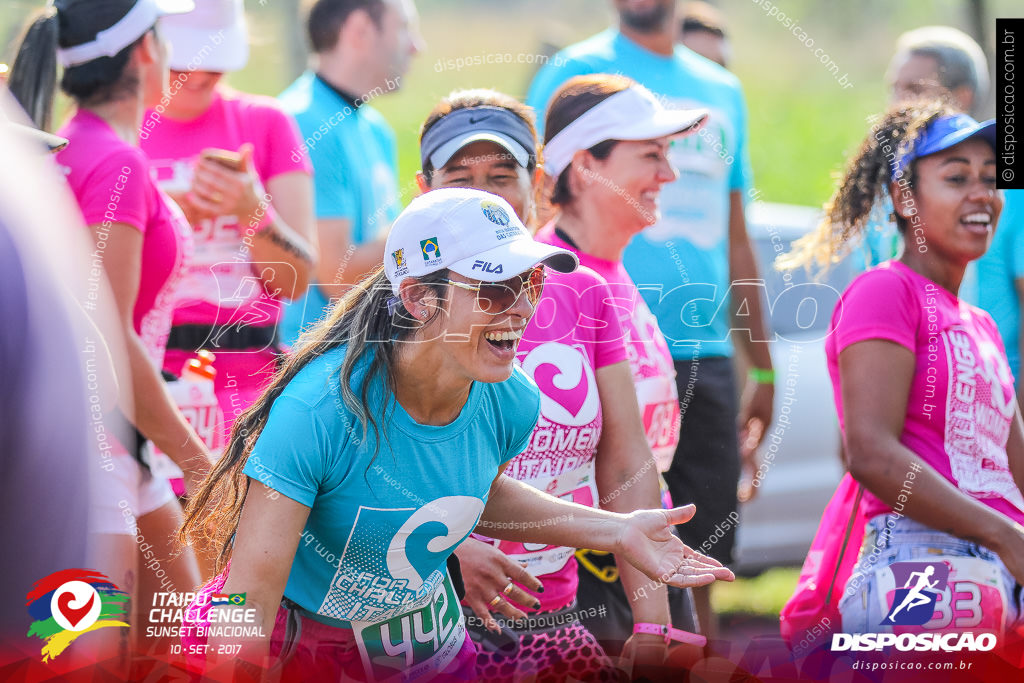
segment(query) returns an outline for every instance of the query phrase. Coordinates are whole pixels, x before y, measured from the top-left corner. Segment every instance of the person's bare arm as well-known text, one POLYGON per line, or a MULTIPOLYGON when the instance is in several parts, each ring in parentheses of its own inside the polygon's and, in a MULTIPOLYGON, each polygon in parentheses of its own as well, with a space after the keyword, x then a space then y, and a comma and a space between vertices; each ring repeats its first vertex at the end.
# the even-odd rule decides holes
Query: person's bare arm
MULTIPOLYGON (((627 514, 636 510, 655 509, 660 506, 660 490, 657 470, 641 421, 632 375, 628 363, 625 361, 597 369, 597 382, 602 406, 603 424, 595 462, 597 486, 602 509, 627 514)), ((618 561, 618 566, 623 587, 632 607, 634 622, 668 623, 669 611, 665 586, 651 582, 644 574, 629 563, 618 561)))
MULTIPOLYGON (((998 553, 1018 582, 1024 581, 1024 529, 993 509, 961 491, 900 442, 915 365, 915 357, 909 349, 889 341, 868 340, 852 344, 842 351, 839 358, 846 436, 846 449, 851 475, 886 504, 895 507, 903 504, 902 514, 932 528, 985 546, 998 553)), ((1021 470, 1019 425, 1013 452, 1015 476, 1021 470)))
POLYGON ((251 252, 253 261, 257 263, 282 263, 287 265, 283 268, 274 268, 272 278, 265 283, 269 291, 280 290, 280 296, 294 300, 304 294, 310 283, 318 257, 313 212, 313 190, 311 177, 302 171, 276 175, 267 182, 267 192, 276 216, 271 224, 253 235, 251 252))
MULTIPOLYGON (((644 431, 630 368, 627 360, 597 369, 596 375, 603 416, 603 424, 595 463, 597 488, 602 509, 623 513, 660 507, 660 490, 657 468, 644 431)), ((671 619, 666 586, 658 581, 652 581, 641 571, 627 561, 615 557, 624 592, 630 604, 634 623, 671 624, 671 619)), ((661 665, 666 649, 663 637, 649 634, 632 634, 623 648, 635 656, 640 664, 661 665)))
POLYGON ((732 580, 734 574, 714 560, 690 549, 669 531, 672 526, 686 522, 692 517, 695 509, 692 505, 670 510, 642 510, 625 515, 587 507, 555 498, 524 483, 499 474, 492 483, 489 497, 478 526, 480 533, 509 540, 575 547, 584 547, 611 552, 640 569, 648 578, 681 587, 705 585, 717 579, 732 580))
MULTIPOLYGON (((232 551, 230 571, 222 593, 246 593, 245 608, 256 608, 256 620, 260 627, 260 636, 240 642, 237 638, 210 638, 210 654, 217 654, 218 645, 242 644, 242 652, 237 656, 244 661, 260 666, 265 666, 272 632, 299 541, 311 509, 283 495, 273 495, 273 490, 250 478, 232 551)), ((232 605, 218 609, 235 609, 232 605)))
POLYGON ((163 380, 134 328, 133 315, 140 280, 143 236, 139 230, 127 224, 115 223, 106 228, 101 225, 90 226, 93 231, 109 232, 103 254, 103 265, 117 308, 121 331, 125 340, 130 381, 121 383, 124 390, 130 390, 131 396, 122 396, 120 403, 125 414, 130 417, 137 428, 184 471, 187 491, 193 492, 210 468, 210 457, 206 447, 174 403, 163 380))
POLYGON ((247 143, 240 150, 240 170, 234 170, 208 158, 200 158, 195 168, 191 192, 183 197, 186 213, 192 221, 205 217, 232 215, 237 217, 242 243, 250 249, 250 259, 255 263, 276 263, 277 267, 261 267, 257 269, 268 290, 286 298, 297 298, 307 289, 317 255, 313 225, 313 197, 312 180, 308 174, 298 171, 281 174, 270 179, 264 189, 253 163, 251 144, 247 143), (272 208, 275 215, 269 224, 261 225, 272 208))
POLYGON ((1022 421, 1021 410, 1018 405, 1012 424, 1007 444, 1008 463, 1018 489, 1024 492, 1024 421, 1022 421))
MULTIPOLYGON (((737 337, 747 358, 754 368, 769 370, 773 368, 770 351, 769 332, 762 309, 760 279, 756 261, 747 230, 741 191, 733 191, 730 196, 729 243, 729 272, 732 283, 731 290, 730 312, 733 328, 739 330, 737 337)), ((757 469, 756 450, 765 436, 772 419, 774 392, 774 385, 741 378, 743 389, 738 420, 740 450, 745 478, 751 479, 757 469)), ((749 486, 742 489, 748 501, 758 489, 749 486)))
POLYGON ((352 228, 351 221, 347 219, 317 219, 317 231, 321 255, 316 271, 316 284, 328 300, 340 298, 348 291, 351 285, 358 282, 368 273, 382 263, 386 235, 360 245, 354 245, 351 238, 352 228))

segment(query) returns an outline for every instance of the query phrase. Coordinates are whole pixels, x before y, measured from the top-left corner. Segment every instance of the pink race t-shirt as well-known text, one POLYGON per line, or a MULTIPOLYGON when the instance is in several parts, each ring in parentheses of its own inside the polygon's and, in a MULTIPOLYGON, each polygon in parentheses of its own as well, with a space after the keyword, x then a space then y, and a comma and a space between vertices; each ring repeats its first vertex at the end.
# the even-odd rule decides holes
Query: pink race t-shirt
POLYGON ((109 227, 115 223, 127 224, 143 233, 139 286, 133 312, 133 324, 155 365, 160 368, 171 324, 174 288, 181 279, 192 250, 191 232, 181 211, 172 201, 161 193, 150 176, 148 160, 141 150, 123 141, 105 121, 89 111, 80 109, 57 133, 69 140, 69 145, 56 156, 57 163, 62 167, 87 225, 101 227, 96 233, 98 240, 92 253, 90 278, 101 279, 103 267, 116 268, 119 264, 104 264, 109 227))
POLYGON ((583 253, 557 236, 553 221, 537 232, 537 240, 573 251, 579 257, 580 263, 594 270, 607 281, 613 297, 611 304, 617 310, 626 335, 628 358, 632 371, 645 431, 659 471, 666 472, 671 464, 679 440, 680 428, 680 410, 673 361, 667 344, 654 317, 621 262, 611 262, 583 253))
MULTIPOLYGON (((505 474, 557 497, 590 507, 596 507, 598 499, 595 477, 595 456, 602 429, 602 411, 596 376, 597 369, 627 360, 625 336, 606 281, 589 268, 581 267, 572 273, 564 274, 549 271, 543 294, 518 346, 517 357, 524 370, 539 386, 541 398, 541 414, 526 450, 509 462, 505 474)), ((517 562, 525 562, 529 571, 540 579, 545 589, 543 594, 530 592, 541 602, 541 610, 561 609, 574 601, 578 583, 575 548, 496 541, 500 549, 517 562)))
MULTIPOLYGON (((962 491, 1019 523, 1024 523, 1024 500, 1009 469, 1006 446, 1016 406, 1013 381, 999 334, 990 316, 897 261, 889 261, 859 276, 847 289, 832 316, 833 333, 826 340, 826 353, 840 425, 844 427, 844 419, 838 357, 845 348, 860 341, 878 339, 900 344, 914 353, 916 365, 909 393, 901 442, 962 491)), ((865 490, 866 513, 869 517, 892 512, 892 508, 865 490)))
MULTIPOLYGON (((275 176, 291 172, 312 173, 296 124, 271 98, 246 94, 219 88, 214 92, 211 106, 200 116, 188 121, 175 120, 149 110, 140 129, 140 146, 150 159, 155 178, 161 188, 173 196, 190 190, 194 166, 202 149, 213 148, 236 151, 245 143, 252 143, 254 167, 264 185, 275 176)), ((268 292, 259 278, 243 240, 257 228, 247 220, 241 225, 237 216, 227 215, 200 220, 193 228, 196 244, 195 256, 177 296, 174 324, 224 325, 241 324, 252 326, 276 325, 281 315, 280 297, 268 292)))

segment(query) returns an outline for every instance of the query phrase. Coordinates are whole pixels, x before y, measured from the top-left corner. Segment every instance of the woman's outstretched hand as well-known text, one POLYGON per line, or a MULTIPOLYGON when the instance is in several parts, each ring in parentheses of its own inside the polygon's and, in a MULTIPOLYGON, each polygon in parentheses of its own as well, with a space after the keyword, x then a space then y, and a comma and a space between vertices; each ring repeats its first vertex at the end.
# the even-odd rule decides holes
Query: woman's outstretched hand
POLYGON ((670 532, 673 526, 687 521, 693 517, 696 508, 693 504, 668 510, 641 510, 626 515, 617 544, 616 556, 623 557, 653 580, 682 588, 706 585, 718 580, 732 581, 736 576, 717 561, 690 548, 670 532))

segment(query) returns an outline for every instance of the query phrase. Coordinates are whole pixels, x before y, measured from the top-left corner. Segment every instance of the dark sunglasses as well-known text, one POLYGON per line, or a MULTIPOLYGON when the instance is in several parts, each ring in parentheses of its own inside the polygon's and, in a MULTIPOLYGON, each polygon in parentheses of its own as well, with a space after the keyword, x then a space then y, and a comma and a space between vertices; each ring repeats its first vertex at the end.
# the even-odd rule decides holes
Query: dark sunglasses
POLYGON ((463 289, 477 293, 477 305, 480 311, 492 315, 500 314, 508 311, 515 305, 524 291, 531 305, 535 307, 542 293, 545 279, 545 271, 543 266, 536 266, 531 270, 506 280, 492 283, 484 282, 477 284, 471 284, 447 279, 447 283, 463 289))

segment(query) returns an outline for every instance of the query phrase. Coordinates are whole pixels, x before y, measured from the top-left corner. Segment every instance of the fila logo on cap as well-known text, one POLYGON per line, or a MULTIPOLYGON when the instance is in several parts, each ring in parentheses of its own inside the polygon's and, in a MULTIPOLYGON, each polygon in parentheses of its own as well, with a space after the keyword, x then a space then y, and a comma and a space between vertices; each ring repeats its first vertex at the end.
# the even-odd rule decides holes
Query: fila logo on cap
POLYGON ((500 274, 503 273, 503 268, 502 264, 497 264, 496 266, 492 263, 479 260, 476 260, 470 270, 475 270, 479 269, 486 273, 500 274))
POLYGON ((437 236, 420 241, 422 255, 425 262, 429 265, 436 265, 442 259, 437 236))

